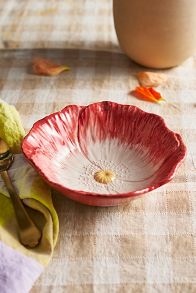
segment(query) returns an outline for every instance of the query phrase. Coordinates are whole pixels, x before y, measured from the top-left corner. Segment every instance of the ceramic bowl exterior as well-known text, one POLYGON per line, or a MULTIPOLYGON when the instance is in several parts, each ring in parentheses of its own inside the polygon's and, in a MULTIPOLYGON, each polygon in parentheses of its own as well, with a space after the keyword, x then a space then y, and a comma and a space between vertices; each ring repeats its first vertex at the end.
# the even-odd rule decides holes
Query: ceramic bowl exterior
POLYGON ((85 106, 71 105, 36 122, 23 141, 22 148, 26 157, 35 168, 52 187, 72 199, 88 205, 103 206, 112 206, 121 204, 159 187, 172 179, 178 167, 186 155, 186 148, 179 134, 173 132, 167 128, 163 119, 157 115, 145 112, 135 106, 118 104, 113 102, 100 102, 85 106))

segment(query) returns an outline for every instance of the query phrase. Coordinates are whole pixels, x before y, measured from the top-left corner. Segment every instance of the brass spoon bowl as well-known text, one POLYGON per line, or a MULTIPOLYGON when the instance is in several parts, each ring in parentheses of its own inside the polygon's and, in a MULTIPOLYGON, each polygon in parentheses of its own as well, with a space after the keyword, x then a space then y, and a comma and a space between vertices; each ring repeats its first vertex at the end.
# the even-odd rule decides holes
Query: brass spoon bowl
POLYGON ((0 174, 2 178, 9 193, 14 209, 16 217, 18 224, 18 231, 19 237, 21 244, 30 248, 33 248, 39 244, 42 235, 40 231, 30 217, 27 212, 19 196, 16 191, 14 186, 7 171, 10 167, 14 159, 14 156, 9 149, 7 145, 4 141, 0 139, 0 174))

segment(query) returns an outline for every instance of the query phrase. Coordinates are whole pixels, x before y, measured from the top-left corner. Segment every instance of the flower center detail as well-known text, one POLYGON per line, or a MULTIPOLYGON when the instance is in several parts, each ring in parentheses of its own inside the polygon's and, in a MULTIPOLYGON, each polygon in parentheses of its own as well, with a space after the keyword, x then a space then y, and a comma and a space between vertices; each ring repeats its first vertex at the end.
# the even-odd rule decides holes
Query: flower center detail
POLYGON ((109 170, 100 170, 96 172, 95 171, 94 178, 95 180, 100 183, 105 184, 111 183, 115 178, 115 173, 113 171, 109 170))

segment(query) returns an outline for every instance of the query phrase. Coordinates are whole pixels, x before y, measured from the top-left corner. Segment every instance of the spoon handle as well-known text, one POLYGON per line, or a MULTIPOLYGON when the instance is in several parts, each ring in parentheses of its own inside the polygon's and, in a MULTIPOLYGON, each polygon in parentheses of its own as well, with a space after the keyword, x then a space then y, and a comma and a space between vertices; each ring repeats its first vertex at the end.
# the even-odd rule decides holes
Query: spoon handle
POLYGON ((33 222, 29 216, 19 196, 16 192, 11 180, 7 171, 1 171, 0 173, 3 180, 9 193, 15 212, 19 228, 19 232, 18 230, 20 242, 25 246, 32 248, 38 245, 41 237, 41 232, 33 222))

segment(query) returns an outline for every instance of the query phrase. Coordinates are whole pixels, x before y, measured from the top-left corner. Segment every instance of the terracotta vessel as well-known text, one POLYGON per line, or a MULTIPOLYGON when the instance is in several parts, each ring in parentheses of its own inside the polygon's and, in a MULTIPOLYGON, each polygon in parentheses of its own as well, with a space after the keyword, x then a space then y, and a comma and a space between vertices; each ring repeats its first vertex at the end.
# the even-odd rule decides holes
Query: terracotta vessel
POLYGON ((122 49, 131 59, 140 64, 148 67, 157 68, 166 68, 178 65, 196 52, 196 0, 166 0, 162 1, 152 0, 113 0, 113 8, 115 28, 120 45, 122 49))

